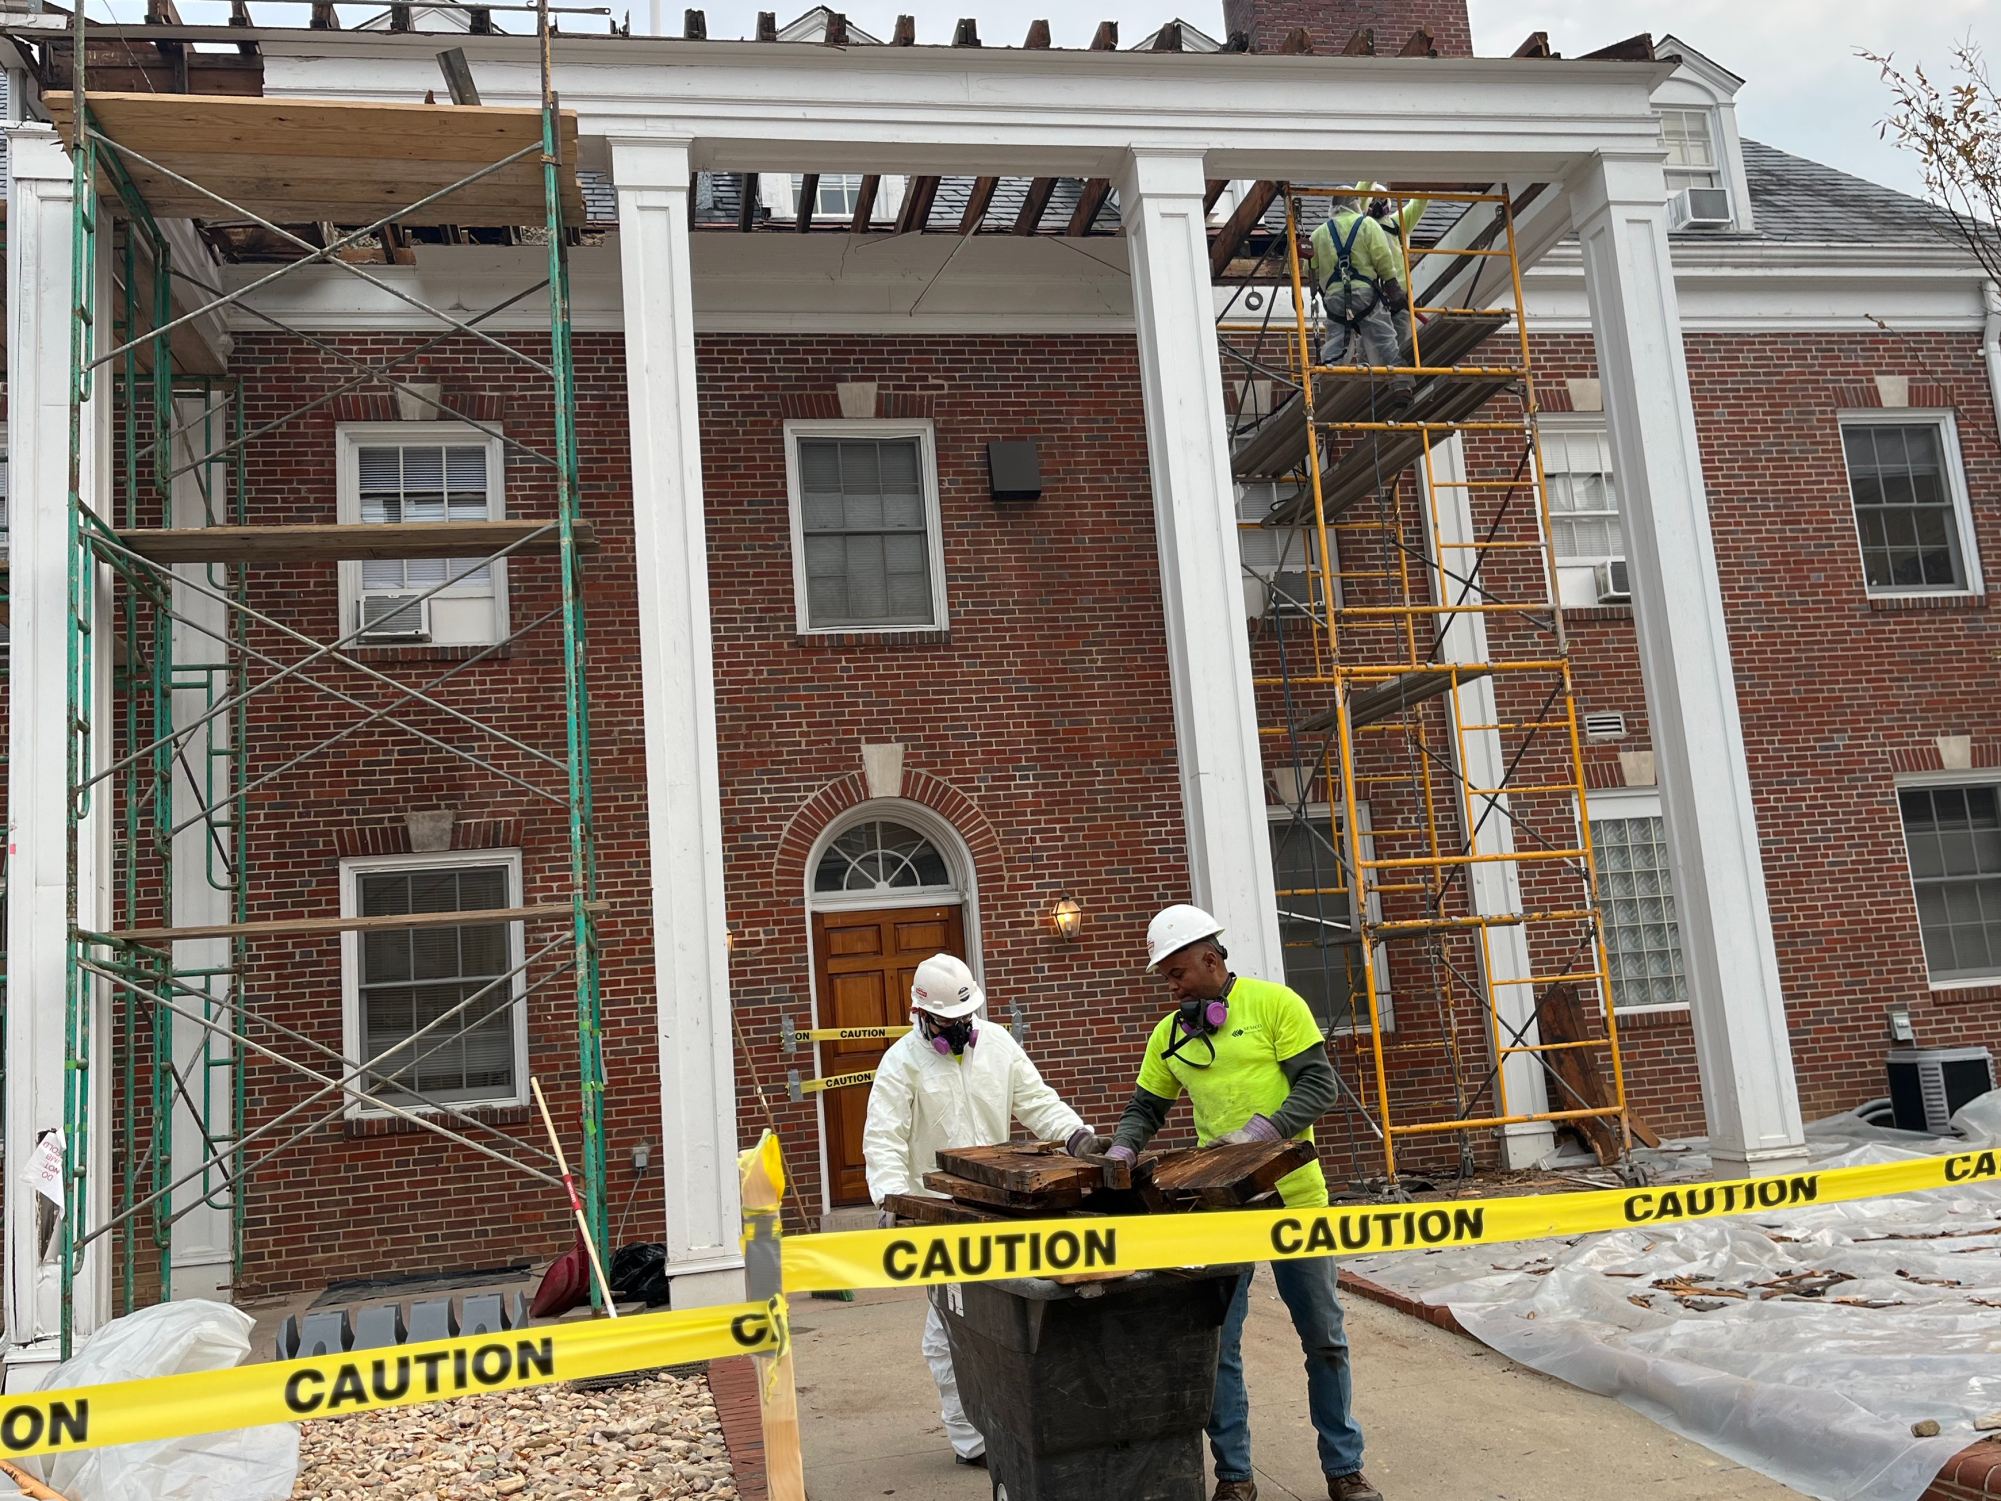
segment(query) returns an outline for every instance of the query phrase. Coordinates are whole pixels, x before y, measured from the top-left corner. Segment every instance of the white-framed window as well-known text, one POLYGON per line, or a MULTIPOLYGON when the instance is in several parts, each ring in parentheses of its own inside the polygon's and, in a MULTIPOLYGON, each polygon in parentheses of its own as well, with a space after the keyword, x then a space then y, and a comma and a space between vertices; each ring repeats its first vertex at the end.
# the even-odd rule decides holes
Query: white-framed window
MULTIPOLYGON (((1333 1035, 1367 1030, 1370 1024, 1363 948, 1337 820, 1329 803, 1307 803, 1304 808, 1279 804, 1267 808, 1275 890, 1287 986, 1305 998, 1323 1032, 1333 1035)), ((1377 1013, 1384 1031, 1395 1029, 1386 952, 1379 948, 1376 969, 1377 1013)), ((1362 814, 1362 859, 1374 858, 1366 809, 1362 814)), ((1371 891, 1365 897, 1371 922, 1380 920, 1380 897, 1371 891)))
POLYGON ((1661 108, 1663 142, 1667 151, 1666 168, 1667 188, 1670 194, 1689 187, 1706 188, 1725 186, 1716 143, 1713 110, 1699 108, 1661 108))
POLYGON ((1933 984, 2001 979, 2001 787, 1992 782, 1951 785, 1929 784, 1900 786, 1899 805, 1929 979, 1933 984))
POLYGON ((785 427, 798 630, 807 633, 946 628, 947 620, 944 561, 932 423, 863 418, 850 421, 788 421, 785 427))
MULTIPOLYGON (((526 1101, 527 1031, 520 922, 352 930, 343 935, 344 1034, 348 1056, 369 1065, 367 1091, 404 1108, 421 1108, 426 1102, 520 1104, 526 1101)), ((518 850, 497 850, 347 859, 341 865, 343 915, 364 917, 502 909, 520 906, 521 868, 518 850)), ((380 1114, 376 1108, 356 1100, 349 1114, 380 1114)))
MULTIPOLYGON (((811 211, 813 218, 843 221, 851 221, 860 200, 862 178, 860 174, 824 174, 818 177, 815 199, 811 211)), ((804 177, 794 173, 791 182, 795 215, 799 198, 804 188, 804 177)))
MULTIPOLYGON (((1322 591, 1317 584, 1318 568, 1316 530, 1311 525, 1267 528, 1259 524, 1284 495, 1289 495, 1298 487, 1267 482, 1255 482, 1237 486, 1238 534, 1245 589, 1246 615, 1254 621, 1268 616, 1273 608, 1290 617, 1319 607, 1322 591)), ((1330 554, 1337 540, 1331 529, 1328 536, 1330 554)))
POLYGON ((1601 418, 1576 422, 1546 417, 1538 427, 1547 487, 1552 549, 1556 558, 1559 603, 1572 608, 1590 607, 1623 594, 1625 545, 1608 430, 1601 418))
POLYGON ((1955 423, 1952 413, 1873 411, 1842 415, 1840 429, 1866 589, 1871 595, 1979 594, 1983 589, 1955 423))
POLYGON ((1686 1007, 1689 988, 1680 939, 1670 853, 1658 791, 1605 790, 1589 796, 1591 842, 1597 872, 1604 941, 1614 1005, 1621 1013, 1686 1007))
MULTIPOLYGON (((469 425, 449 422, 343 424, 338 431, 338 518, 344 525, 413 522, 448 523, 506 519, 503 447, 501 441, 469 425)), ((364 642, 452 645, 489 644, 505 639, 508 629, 506 560, 483 566, 470 559, 350 560, 339 565, 342 635, 365 631, 364 642)))

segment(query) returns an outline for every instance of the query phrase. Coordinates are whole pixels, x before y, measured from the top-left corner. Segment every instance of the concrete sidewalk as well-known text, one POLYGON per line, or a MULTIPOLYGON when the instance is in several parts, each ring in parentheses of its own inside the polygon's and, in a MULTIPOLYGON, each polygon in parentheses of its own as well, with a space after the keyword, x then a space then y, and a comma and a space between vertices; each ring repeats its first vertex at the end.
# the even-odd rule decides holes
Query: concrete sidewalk
MULTIPOLYGON (((1531 1371, 1473 1341, 1352 1295, 1343 1298, 1355 1363, 1356 1410, 1368 1438, 1367 1472, 1389 1501, 1602 1501, 1607 1495, 1638 1495, 1653 1501, 1783 1501, 1799 1494, 1675 1436, 1629 1409, 1531 1371)), ((926 1307, 921 1292, 861 1292, 852 1304, 816 1300, 795 1304, 802 1441, 809 1498, 819 1501, 894 1495, 900 1501, 977 1501, 992 1494, 986 1471, 954 1466, 938 1415, 936 1393, 917 1348, 926 1307)), ((1244 1342, 1261 1501, 1312 1501, 1327 1494, 1316 1459, 1297 1338, 1265 1269, 1260 1268, 1244 1342)))

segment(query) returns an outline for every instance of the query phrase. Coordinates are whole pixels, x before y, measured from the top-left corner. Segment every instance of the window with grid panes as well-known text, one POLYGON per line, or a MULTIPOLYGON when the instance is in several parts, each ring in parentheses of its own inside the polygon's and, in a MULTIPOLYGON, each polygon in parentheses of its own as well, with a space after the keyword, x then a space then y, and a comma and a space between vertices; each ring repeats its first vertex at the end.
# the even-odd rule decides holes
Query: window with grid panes
POLYGON ((1983 978, 2001 974, 2001 789, 1989 786, 1903 788, 1899 800, 1928 971, 1932 980, 1983 978))
MULTIPOLYGON (((362 444, 356 454, 358 518, 364 524, 482 521, 495 517, 489 474, 489 447, 482 444, 362 444)), ((364 613, 349 628, 367 628, 387 635, 426 630, 431 640, 493 640, 494 566, 475 566, 466 559, 371 560, 361 562, 358 607, 364 613), (424 605, 413 598, 446 585, 424 605), (395 600, 411 596, 411 603, 397 609, 395 600)))
MULTIPOLYGON (((1261 481, 1238 487, 1238 536, 1242 569, 1258 584, 1247 590, 1247 601, 1263 616, 1275 607, 1284 614, 1296 615, 1317 604, 1320 596, 1317 530, 1311 526, 1267 527, 1257 524, 1281 500, 1279 485, 1261 481)), ((1338 539, 1331 529, 1328 538, 1331 553, 1338 539)))
POLYGON ((1624 542, 1608 435, 1603 427, 1545 429, 1541 439, 1547 483, 1553 548, 1559 563, 1594 563, 1624 558, 1624 542))
POLYGON ((797 438, 803 566, 808 629, 938 625, 933 575, 932 517, 925 484, 923 446, 916 436, 879 439, 803 437, 797 438))
MULTIPOLYGON (((359 1031, 364 1057, 371 1060, 371 1091, 405 1106, 416 1096, 445 1101, 516 1099, 520 1094, 513 1009, 517 1004, 510 926, 504 922, 362 931, 359 937, 359 1031)), ((510 870, 507 866, 469 864, 463 867, 364 872, 357 876, 358 913, 365 917, 494 909, 509 907, 510 870)))
MULTIPOLYGON (((816 218, 851 220, 859 204, 862 178, 857 174, 823 174, 819 178, 811 213, 816 218)), ((795 205, 804 189, 804 176, 795 174, 792 183, 795 205)))
POLYGON ((1686 1004, 1688 995, 1663 817, 1593 818, 1591 836, 1599 877, 1604 940, 1615 1006, 1621 1009, 1686 1004))
MULTIPOLYGON (((1355 922, 1351 892, 1346 882, 1335 823, 1325 805, 1308 805, 1303 817, 1298 807, 1271 808, 1269 830, 1277 908, 1285 968, 1284 984, 1304 998, 1324 1033, 1366 1029, 1369 1024, 1366 957, 1355 922)), ((1386 1030, 1394 1024, 1383 985, 1379 985, 1379 1010, 1386 1030)))
POLYGON ((1953 481, 1946 465, 1940 426, 1935 422, 1843 423, 1842 434, 1867 588, 1872 592, 1965 590, 1969 585, 1953 481))
POLYGON ((1667 151, 1666 171, 1667 189, 1671 193, 1690 187, 1719 187, 1722 183, 1709 111, 1698 109, 1665 109, 1661 111, 1663 143, 1667 151))

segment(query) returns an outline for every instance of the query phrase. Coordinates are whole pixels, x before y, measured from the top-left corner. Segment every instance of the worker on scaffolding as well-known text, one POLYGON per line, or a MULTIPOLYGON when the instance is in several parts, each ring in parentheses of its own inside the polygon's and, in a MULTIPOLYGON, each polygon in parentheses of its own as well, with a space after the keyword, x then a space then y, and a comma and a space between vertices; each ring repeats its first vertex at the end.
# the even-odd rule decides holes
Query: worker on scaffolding
MULTIPOLYGON (((1176 1007, 1155 1026, 1147 1043, 1134 1092, 1106 1155, 1132 1164, 1184 1091, 1189 1095, 1200 1146, 1312 1138, 1312 1126, 1333 1104, 1339 1087, 1318 1026, 1304 998, 1283 985, 1231 973, 1218 920, 1200 908, 1178 904, 1159 912, 1148 929, 1148 968, 1163 977, 1176 1007)), ((1275 1260, 1271 1269, 1305 1352, 1309 1409, 1331 1501, 1383 1501, 1362 1472, 1363 1435, 1351 1412, 1351 1370, 1332 1258, 1275 1260)), ((1254 1272, 1247 1271, 1239 1281, 1224 1324, 1209 1433, 1217 1479, 1214 1501, 1256 1501, 1241 1342, 1254 1272)), ((1277 1190, 1289 1208, 1325 1207, 1328 1201, 1324 1176, 1317 1160, 1278 1181, 1277 1190)))
MULTIPOLYGON (((1403 364, 1393 312, 1397 306, 1409 307, 1402 263, 1382 225, 1366 211, 1373 184, 1355 184, 1332 201, 1331 217, 1316 228, 1302 253, 1328 316, 1328 330, 1321 349, 1322 363, 1392 368, 1403 364)), ((1414 383, 1408 373, 1392 376, 1386 402, 1378 416, 1392 415, 1409 404, 1414 383)))
MULTIPOLYGON (((1385 184, 1370 184, 1369 215, 1382 228, 1395 266, 1401 294, 1389 297, 1391 317, 1400 352, 1411 352, 1415 348, 1412 334, 1412 302, 1409 267, 1404 245, 1429 206, 1429 200, 1420 198, 1398 205, 1385 184)), ((1399 363, 1414 363, 1400 354, 1399 363)))
MULTIPOLYGON (((1006 1029, 981 1024, 986 997, 963 960, 941 953, 920 962, 911 987, 913 1027, 884 1054, 871 1087, 863 1139, 866 1179, 882 1228, 893 1226, 897 1217, 883 1203, 890 1194, 942 1197, 923 1186, 924 1173, 937 1170, 937 1151, 1007 1143, 1013 1118, 1038 1139, 1064 1142, 1073 1154, 1106 1144, 1053 1091, 1006 1029)), ((921 1346, 940 1393, 941 1415, 958 1464, 986 1466, 985 1439, 968 1419, 961 1402, 940 1307, 945 1289, 934 1288, 921 1346)))

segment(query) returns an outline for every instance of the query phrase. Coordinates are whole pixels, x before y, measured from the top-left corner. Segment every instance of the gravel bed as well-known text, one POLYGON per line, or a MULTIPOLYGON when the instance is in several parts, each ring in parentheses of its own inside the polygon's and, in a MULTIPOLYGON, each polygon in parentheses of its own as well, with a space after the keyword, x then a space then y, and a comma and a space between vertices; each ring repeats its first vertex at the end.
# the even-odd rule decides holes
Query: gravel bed
POLYGON ((443 1501, 502 1498, 512 1501, 647 1501, 696 1496, 728 1501, 738 1494, 716 1410, 705 1376, 662 1376, 610 1391, 579 1392, 560 1385, 481 1395, 302 1424, 300 1468, 293 1501, 383 1501, 398 1497, 443 1501))

